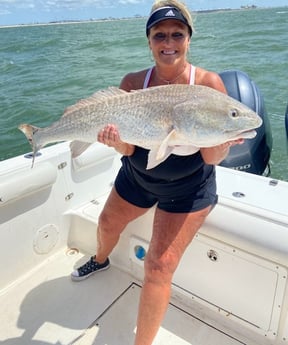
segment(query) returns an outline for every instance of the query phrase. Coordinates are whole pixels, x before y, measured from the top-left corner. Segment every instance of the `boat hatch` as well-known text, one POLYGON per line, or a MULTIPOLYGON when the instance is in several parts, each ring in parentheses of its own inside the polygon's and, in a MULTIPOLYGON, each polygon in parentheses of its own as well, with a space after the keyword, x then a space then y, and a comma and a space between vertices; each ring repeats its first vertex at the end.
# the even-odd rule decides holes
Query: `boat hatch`
MULTIPOLYGON (((141 287, 133 282, 122 295, 108 307, 106 311, 87 329, 85 333, 72 343, 74 345, 86 344, 101 345, 105 344, 110 345, 116 345, 123 344, 128 345, 133 344, 136 329, 135 325, 137 316, 137 309, 141 287)), ((243 343, 221 332, 198 319, 173 304, 169 304, 168 311, 164 321, 153 344, 154 345, 187 345, 191 344, 196 345, 205 345, 209 344, 218 345, 238 345, 243 343)))

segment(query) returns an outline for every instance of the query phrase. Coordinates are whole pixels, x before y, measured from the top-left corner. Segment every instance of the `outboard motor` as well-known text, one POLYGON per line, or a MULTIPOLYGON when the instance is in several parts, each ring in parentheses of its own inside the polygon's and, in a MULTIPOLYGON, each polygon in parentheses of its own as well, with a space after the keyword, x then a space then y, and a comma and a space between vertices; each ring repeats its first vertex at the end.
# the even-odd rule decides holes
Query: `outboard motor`
POLYGON ((286 135, 288 141, 288 102, 287 104, 285 116, 285 121, 286 135))
POLYGON ((250 79, 246 73, 236 70, 223 71, 219 74, 225 85, 228 95, 246 105, 258 114, 262 118, 263 123, 260 127, 256 129, 257 134, 255 138, 246 140, 242 145, 236 145, 230 148, 230 153, 220 165, 226 167, 259 175, 269 175, 270 171, 269 165, 269 161, 272 148, 272 136, 270 124, 266 111, 263 98, 257 85, 250 79))

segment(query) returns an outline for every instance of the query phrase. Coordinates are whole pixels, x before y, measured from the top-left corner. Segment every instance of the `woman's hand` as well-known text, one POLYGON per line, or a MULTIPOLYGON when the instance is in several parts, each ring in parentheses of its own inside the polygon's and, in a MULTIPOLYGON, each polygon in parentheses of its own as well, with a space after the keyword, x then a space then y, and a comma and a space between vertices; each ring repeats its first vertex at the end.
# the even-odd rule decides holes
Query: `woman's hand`
POLYGON ((230 147, 240 144, 244 144, 244 139, 238 139, 236 140, 228 141, 222 144, 213 147, 203 148, 200 149, 201 154, 203 159, 206 164, 215 165, 219 164, 219 163, 225 159, 229 152, 230 147))
POLYGON ((129 156, 133 154, 135 149, 135 146, 130 144, 124 143, 120 138, 118 130, 116 126, 112 124, 109 124, 103 128, 98 134, 97 139, 99 142, 104 144, 110 147, 112 147, 118 152, 123 155, 129 156))

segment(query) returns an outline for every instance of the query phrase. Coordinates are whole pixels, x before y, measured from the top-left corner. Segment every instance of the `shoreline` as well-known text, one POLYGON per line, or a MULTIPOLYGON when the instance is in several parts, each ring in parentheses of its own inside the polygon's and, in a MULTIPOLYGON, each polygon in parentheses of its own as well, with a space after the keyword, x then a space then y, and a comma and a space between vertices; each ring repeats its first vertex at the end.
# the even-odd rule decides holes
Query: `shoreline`
POLYGON ((123 20, 131 20, 141 18, 145 18, 143 17, 131 17, 129 18, 114 18, 104 19, 106 18, 100 19, 78 20, 53 21, 49 22, 37 23, 17 24, 5 25, 0 25, 0 29, 3 28, 9 28, 26 27, 45 26, 62 25, 77 24, 90 23, 101 22, 105 22, 123 20))
MULTIPOLYGON (((80 24, 87 23, 104 22, 124 20, 128 20, 143 19, 147 18, 147 16, 138 16, 119 18, 112 18, 114 17, 108 18, 91 19, 83 20, 70 20, 56 21, 33 23, 0 25, 0 28, 10 28, 23 27, 44 26, 57 25, 80 24)), ((236 9, 228 8, 210 9, 204 10, 199 10, 191 11, 193 15, 193 13, 198 14, 204 14, 217 12, 240 11, 255 10, 259 9, 272 8, 278 8, 278 7, 267 7, 247 6, 243 6, 240 8, 234 8, 236 9)), ((284 7, 280 7, 279 8, 283 8, 284 7)))

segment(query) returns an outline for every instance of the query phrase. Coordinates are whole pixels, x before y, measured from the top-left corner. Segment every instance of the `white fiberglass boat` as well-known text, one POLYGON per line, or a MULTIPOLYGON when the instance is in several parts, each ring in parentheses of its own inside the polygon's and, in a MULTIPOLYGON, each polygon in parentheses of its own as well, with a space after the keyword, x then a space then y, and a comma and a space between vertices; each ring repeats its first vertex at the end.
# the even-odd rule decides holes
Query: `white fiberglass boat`
MULTIPOLYGON (((79 283, 72 282, 70 278, 71 271, 86 261, 95 252, 97 220, 120 165, 119 155, 112 149, 100 144, 93 145, 77 159, 71 159, 69 143, 61 143, 42 150, 31 170, 31 155, 20 156, 0 162, 0 273, 0 344, 11 345, 69 344, 122 345, 133 344, 137 313, 138 300, 143 276, 143 262, 151 234, 153 210, 129 225, 121 237, 119 244, 110 257, 112 266, 109 270, 97 273, 88 279, 79 283)), ((216 167, 219 201, 187 250, 174 276, 172 297, 167 314, 154 344, 193 345, 283 345, 288 343, 288 183, 262 176, 263 168, 260 174, 240 171, 253 165, 250 161, 234 169, 216 167)))

